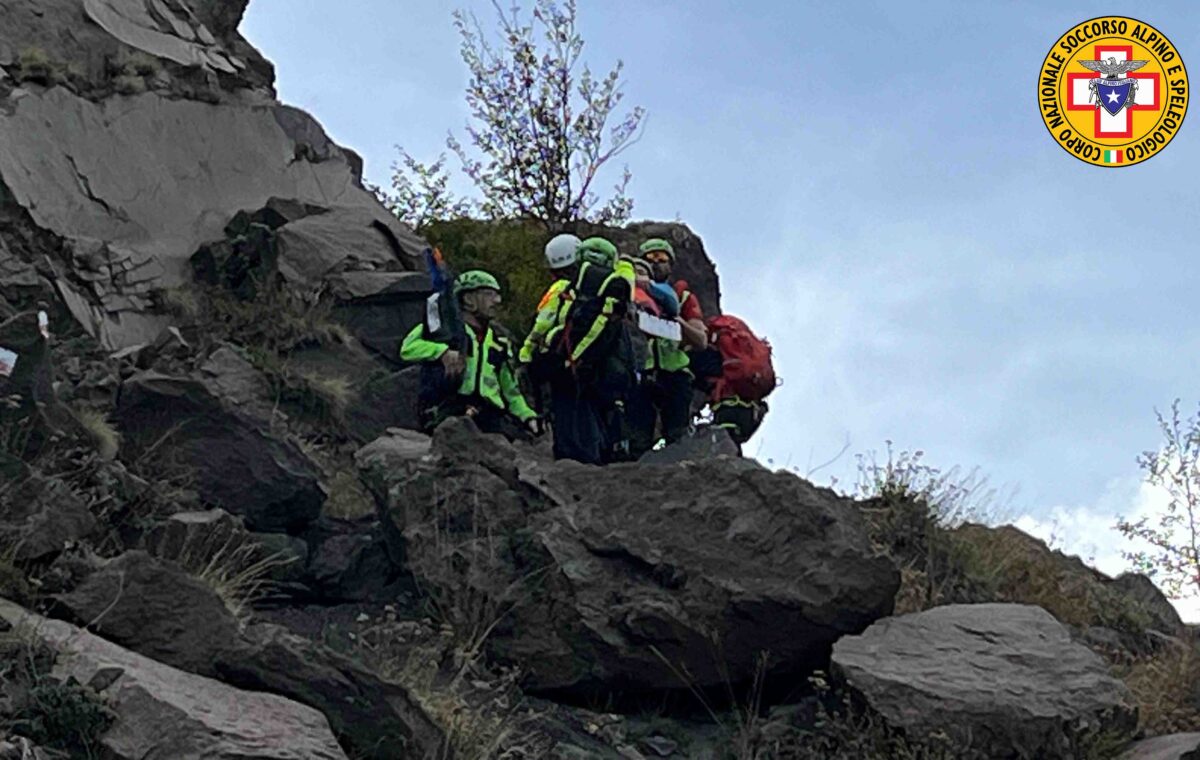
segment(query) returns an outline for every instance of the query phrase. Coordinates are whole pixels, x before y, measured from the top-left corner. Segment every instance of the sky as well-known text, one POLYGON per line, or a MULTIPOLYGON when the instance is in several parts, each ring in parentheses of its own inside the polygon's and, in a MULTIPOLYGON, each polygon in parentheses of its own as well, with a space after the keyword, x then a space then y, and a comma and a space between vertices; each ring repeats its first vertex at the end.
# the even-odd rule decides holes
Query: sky
MULTIPOLYGON (((633 172, 634 219, 684 220, 702 239, 721 276, 724 310, 741 316, 771 340, 783 385, 770 399, 772 412, 747 451, 770 465, 794 469, 822 485, 854 483, 858 454, 920 449, 931 466, 981 472, 999 493, 993 511, 1114 574, 1125 568, 1115 515, 1151 514, 1163 497, 1143 484, 1136 457, 1162 441, 1154 415, 1179 397, 1188 413, 1200 403, 1200 323, 1193 317, 1200 277, 1195 232, 1200 210, 1200 116, 1191 117, 1161 156, 1117 171, 1089 166, 1063 153, 1038 118, 1036 82, 1043 59, 1060 34, 1112 7, 1080 2, 741 2, 709 0, 578 0, 585 59, 597 72, 625 62, 625 105, 643 105, 649 113, 641 140, 620 158, 633 172)), ((387 186, 398 144, 424 160, 443 152, 447 129, 463 136, 468 113, 462 92, 468 78, 449 14, 454 6, 476 11, 488 29, 495 14, 488 0, 462 0, 458 5, 412 0, 253 0, 240 30, 277 66, 279 97, 314 114, 336 140, 364 156, 368 181, 387 186)), ((1166 33, 1186 63, 1200 60, 1200 4, 1141 0, 1134 15, 1166 33)), ((1200 622, 1200 602, 1180 606, 1200 622)))

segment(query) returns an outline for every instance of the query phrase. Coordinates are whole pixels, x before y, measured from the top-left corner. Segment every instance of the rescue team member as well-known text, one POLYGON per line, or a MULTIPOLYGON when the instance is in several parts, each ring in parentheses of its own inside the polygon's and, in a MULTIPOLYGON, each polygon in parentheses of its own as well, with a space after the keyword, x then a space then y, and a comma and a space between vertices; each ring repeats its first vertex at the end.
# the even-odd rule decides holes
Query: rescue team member
POLYGON ((449 416, 469 416, 483 432, 500 433, 512 439, 542 434, 541 421, 522 395, 515 371, 516 354, 513 342, 501 326, 495 323, 496 312, 502 300, 499 283, 490 273, 472 269, 459 275, 454 282, 453 292, 462 316, 461 334, 457 342, 461 349, 428 338, 425 323, 416 325, 403 341, 401 355, 402 360, 421 363, 419 399, 423 428, 430 431, 449 416))

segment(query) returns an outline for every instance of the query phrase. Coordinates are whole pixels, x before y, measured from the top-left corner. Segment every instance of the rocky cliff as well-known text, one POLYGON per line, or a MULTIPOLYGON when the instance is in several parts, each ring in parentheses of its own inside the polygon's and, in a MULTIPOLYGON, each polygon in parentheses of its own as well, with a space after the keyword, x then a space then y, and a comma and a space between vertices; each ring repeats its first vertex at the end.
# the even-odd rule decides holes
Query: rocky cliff
MULTIPOLYGON (((600 469, 551 460, 545 445, 512 444, 451 420, 429 437, 415 431, 415 371, 397 364, 396 342, 419 317, 429 283, 419 256, 426 244, 363 190, 359 157, 331 141, 314 118, 275 99, 272 66, 236 31, 247 0, 0 0, 0 346, 18 357, 0 390, 0 758, 100 757, 123 758, 1004 758, 1189 757, 1200 744, 1200 657, 1191 633, 1145 577, 1107 578, 1013 529, 942 525, 938 505, 893 490, 861 502, 734 455, 719 434, 704 434, 638 463, 600 469)), ((604 232, 627 250, 644 235, 670 237, 707 312, 720 310, 716 266, 686 226, 647 222, 604 232)), ((470 260, 475 229, 451 229, 470 260)))

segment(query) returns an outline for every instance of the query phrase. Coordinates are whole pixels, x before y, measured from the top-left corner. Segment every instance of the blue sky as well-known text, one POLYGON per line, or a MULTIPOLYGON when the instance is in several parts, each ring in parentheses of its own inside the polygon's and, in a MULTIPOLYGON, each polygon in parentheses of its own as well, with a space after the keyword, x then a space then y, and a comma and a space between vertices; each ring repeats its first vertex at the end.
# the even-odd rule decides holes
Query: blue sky
MULTIPOLYGON (((1200 400, 1200 330, 1194 315, 1200 271, 1196 263, 1196 221, 1200 216, 1200 128, 1191 117, 1164 154, 1136 167, 1102 171, 1067 156, 1050 138, 1038 117, 1035 83, 1041 61, 1057 37, 1081 21, 1113 10, 1089 3, 979 2, 861 3, 581 0, 580 22, 593 70, 625 61, 627 104, 644 105, 650 113, 643 139, 623 156, 634 173, 635 218, 682 219, 701 235, 721 274, 726 310, 742 315, 772 340, 785 384, 772 398, 773 411, 751 451, 779 466, 807 468, 836 454, 848 437, 851 450, 813 480, 854 480, 854 453, 882 449, 889 438, 898 448, 923 449, 934 466, 979 467, 994 485, 1015 493, 1006 505, 1045 533, 1057 514, 1069 527, 1068 548, 1091 544, 1113 564, 1117 556, 1106 531, 1114 513, 1138 508, 1136 454, 1159 443, 1153 412, 1180 396, 1189 410, 1200 400)), ((423 158, 441 152, 448 127, 462 135, 466 75, 447 4, 402 0, 253 0, 241 31, 277 65, 280 97, 315 113, 335 138, 364 155, 369 179, 385 184, 397 143, 423 158)), ((1170 37, 1187 64, 1200 59, 1200 8, 1191 2, 1140 2, 1134 13, 1170 37)), ((490 2, 461 2, 490 24, 490 2)))

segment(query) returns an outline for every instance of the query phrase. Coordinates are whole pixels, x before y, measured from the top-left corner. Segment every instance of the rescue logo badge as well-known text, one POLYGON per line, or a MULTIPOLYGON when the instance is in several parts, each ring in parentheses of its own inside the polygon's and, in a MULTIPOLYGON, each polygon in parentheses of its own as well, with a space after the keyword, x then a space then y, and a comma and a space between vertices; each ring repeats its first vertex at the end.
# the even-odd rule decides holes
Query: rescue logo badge
POLYGON ((1044 123, 1055 141, 1066 151, 1085 163, 1108 167, 1131 166, 1158 154, 1177 134, 1186 115, 1189 95, 1187 72, 1179 52, 1166 36, 1150 25, 1129 17, 1109 16, 1092 19, 1076 25, 1054 43, 1042 65, 1038 82, 1039 109, 1044 123))

